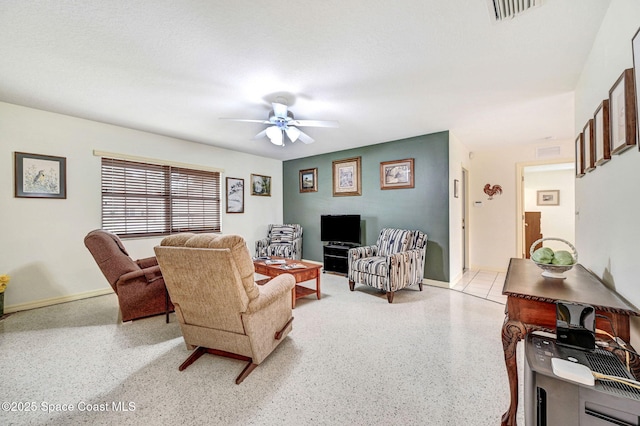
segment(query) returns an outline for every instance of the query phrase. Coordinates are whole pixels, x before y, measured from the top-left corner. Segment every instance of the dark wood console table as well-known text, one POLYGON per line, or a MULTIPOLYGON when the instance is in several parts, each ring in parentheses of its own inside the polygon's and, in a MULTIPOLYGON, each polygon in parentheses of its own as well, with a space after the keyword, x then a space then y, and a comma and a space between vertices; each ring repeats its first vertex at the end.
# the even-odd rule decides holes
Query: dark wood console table
MULTIPOLYGON (((505 361, 509 382, 511 399, 509 409, 502 417, 502 426, 515 426, 518 400, 518 379, 516 359, 516 348, 518 341, 523 340, 530 331, 543 330, 555 333, 556 323, 556 301, 560 300, 588 304, 596 308, 596 315, 604 315, 611 319, 611 323, 605 319, 596 316, 596 328, 617 336, 628 343, 630 339, 629 317, 639 315, 635 308, 610 289, 596 276, 579 264, 564 273, 566 279, 552 279, 541 276, 542 270, 530 260, 511 258, 502 293, 507 296, 505 319, 502 329, 502 339, 505 361)), ((637 378, 640 374, 640 362, 637 357, 633 357, 632 372, 637 378)))

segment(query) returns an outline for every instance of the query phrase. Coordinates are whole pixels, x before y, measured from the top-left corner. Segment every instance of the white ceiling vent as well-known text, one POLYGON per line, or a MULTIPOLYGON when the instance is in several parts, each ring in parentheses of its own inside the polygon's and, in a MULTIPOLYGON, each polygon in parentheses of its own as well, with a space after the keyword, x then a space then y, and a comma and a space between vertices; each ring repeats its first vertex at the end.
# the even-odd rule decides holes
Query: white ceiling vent
POLYGON ((560 146, 551 146, 547 147, 538 147, 536 150, 536 159, 545 159, 550 158, 559 157, 561 153, 561 149, 560 146))
POLYGON ((544 0, 487 0, 492 20, 499 22, 513 18, 518 15, 523 13, 532 8, 540 6, 544 0))

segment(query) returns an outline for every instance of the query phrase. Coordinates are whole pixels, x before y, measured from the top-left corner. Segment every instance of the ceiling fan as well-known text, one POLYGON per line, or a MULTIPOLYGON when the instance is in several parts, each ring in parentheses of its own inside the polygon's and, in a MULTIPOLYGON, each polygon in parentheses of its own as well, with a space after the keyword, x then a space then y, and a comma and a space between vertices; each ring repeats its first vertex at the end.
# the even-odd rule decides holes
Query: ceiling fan
POLYGON ((256 135, 253 139, 258 139, 267 136, 274 145, 284 146, 285 139, 285 135, 293 142, 299 140, 306 144, 314 143, 314 139, 299 129, 298 127, 339 127, 339 123, 335 121, 305 120, 296 120, 292 112, 288 110, 285 100, 279 98, 276 102, 272 102, 272 111, 269 112, 269 116, 267 120, 223 118, 220 119, 247 122, 254 122, 269 125, 268 127, 256 135))

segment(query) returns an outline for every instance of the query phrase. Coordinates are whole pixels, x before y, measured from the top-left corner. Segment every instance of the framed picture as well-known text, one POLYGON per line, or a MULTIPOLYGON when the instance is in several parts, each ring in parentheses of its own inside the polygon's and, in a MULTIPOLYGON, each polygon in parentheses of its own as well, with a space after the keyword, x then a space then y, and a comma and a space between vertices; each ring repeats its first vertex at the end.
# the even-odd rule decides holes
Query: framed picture
POLYGON ((581 132, 575 140, 575 156, 576 160, 575 165, 575 173, 577 178, 583 177, 585 173, 584 170, 584 150, 583 135, 581 132))
POLYGON ((397 189, 414 188, 414 158, 399 160, 384 162, 380 162, 380 186, 382 190, 393 189, 397 189))
POLYGON ((51 198, 66 199, 66 158, 44 155, 33 154, 20 152, 14 152, 15 189, 14 197, 29 198, 51 198))
POLYGON ((262 196, 271 196, 271 176, 266 176, 254 174, 251 174, 251 195, 262 196))
POLYGON ((611 159, 609 109, 609 102, 606 98, 600 105, 594 114, 593 125, 595 144, 595 157, 597 166, 603 165, 611 159))
POLYGON ((454 196, 455 198, 459 198, 459 181, 460 180, 456 179, 454 181, 454 196))
POLYGON ((593 127, 593 119, 589 119, 587 123, 583 129, 584 149, 584 158, 585 156, 584 171, 589 172, 595 170, 595 149, 593 127))
POLYGON ((538 190, 537 193, 537 205, 542 206, 547 205, 551 206, 552 205, 559 205, 559 190, 538 190))
POLYGON ((636 136, 637 132, 635 107, 636 109, 635 93, 633 75, 633 69, 627 69, 621 75, 611 89, 609 93, 611 143, 611 154, 620 154, 636 144, 636 136))
POLYGON ((361 157, 355 157, 346 159, 333 161, 332 163, 333 173, 333 196, 361 196, 361 157))
MULTIPOLYGON (((635 83, 636 95, 636 114, 640 114, 640 96, 637 92, 640 88, 640 28, 636 33, 632 39, 632 44, 633 62, 635 83)), ((640 137, 640 118, 637 118, 636 122, 637 130, 637 137, 640 137)), ((640 142, 638 145, 640 149, 640 142)))
POLYGON ((299 192, 303 193, 308 192, 317 192, 318 188, 317 187, 317 168, 311 169, 299 170, 299 192))
POLYGON ((244 179, 228 177, 226 177, 226 213, 244 213, 244 179))

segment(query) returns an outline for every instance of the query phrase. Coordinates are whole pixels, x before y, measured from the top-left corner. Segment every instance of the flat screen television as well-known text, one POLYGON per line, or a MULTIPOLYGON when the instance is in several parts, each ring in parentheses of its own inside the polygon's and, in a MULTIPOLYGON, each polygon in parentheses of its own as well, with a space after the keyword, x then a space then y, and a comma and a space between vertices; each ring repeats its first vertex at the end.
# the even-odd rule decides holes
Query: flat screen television
POLYGON ((325 242, 335 242, 360 244, 360 215, 321 215, 321 240, 325 242))

